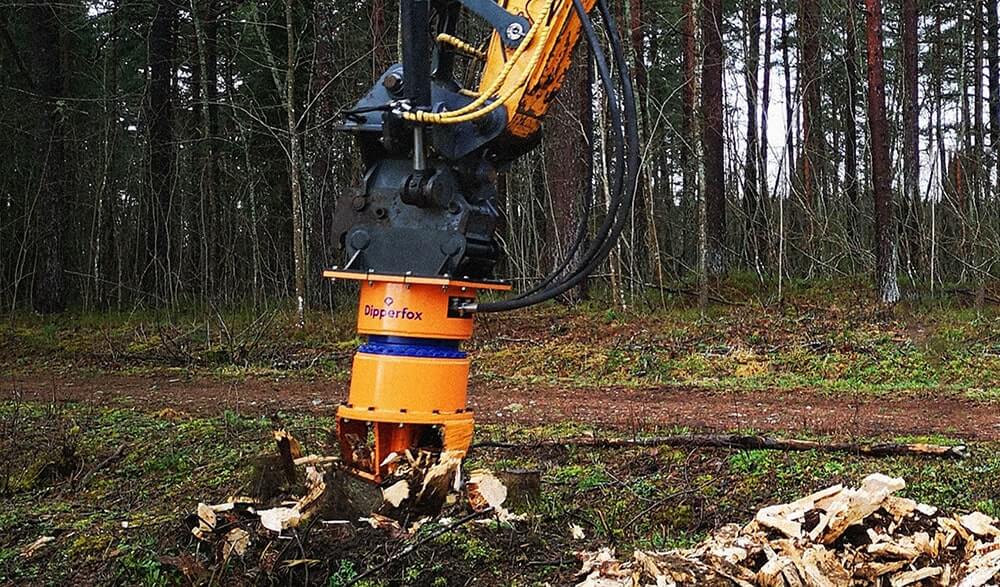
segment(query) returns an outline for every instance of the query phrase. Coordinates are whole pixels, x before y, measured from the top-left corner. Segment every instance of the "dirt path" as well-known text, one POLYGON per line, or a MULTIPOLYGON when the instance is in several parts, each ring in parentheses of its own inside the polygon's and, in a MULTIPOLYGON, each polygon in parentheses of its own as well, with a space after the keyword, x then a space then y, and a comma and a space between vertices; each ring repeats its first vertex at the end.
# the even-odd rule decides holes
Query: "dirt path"
MULTIPOLYGON (((940 434, 972 440, 1000 440, 1000 409, 997 405, 977 402, 963 398, 923 396, 890 399, 843 395, 836 397, 807 390, 729 393, 709 389, 668 387, 648 389, 555 387, 512 384, 473 384, 470 402, 481 422, 538 424, 572 420, 624 429, 675 426, 721 431, 741 430, 828 433, 836 435, 894 436, 908 434, 940 434)), ((181 412, 214 415, 226 410, 266 414, 280 410, 331 413, 347 393, 345 382, 260 379, 236 382, 202 379, 127 377, 66 377, 40 375, 5 379, 0 385, 0 397, 10 398, 15 389, 28 401, 76 402, 154 410, 170 407, 181 412)))

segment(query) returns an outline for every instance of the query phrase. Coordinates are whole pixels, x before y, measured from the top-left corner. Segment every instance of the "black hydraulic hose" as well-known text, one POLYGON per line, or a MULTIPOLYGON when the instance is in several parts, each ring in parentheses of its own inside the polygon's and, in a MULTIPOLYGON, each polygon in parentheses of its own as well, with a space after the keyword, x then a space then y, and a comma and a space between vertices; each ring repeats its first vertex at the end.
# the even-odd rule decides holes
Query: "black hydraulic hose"
MULTIPOLYGON (((625 213, 630 211, 634 198, 639 169, 639 151, 637 117, 635 106, 634 93, 618 31, 605 0, 601 0, 600 5, 602 16, 608 24, 608 28, 617 69, 623 81, 623 97, 627 111, 626 122, 629 141, 629 153, 627 161, 628 173, 627 185, 629 189, 626 199, 625 213)), ((599 252, 575 273, 549 290, 553 293, 553 297, 564 293, 581 282, 605 259, 618 240, 629 218, 626 213, 617 218, 611 237, 603 241, 599 252)))
MULTIPOLYGON (((607 221, 615 220, 610 232, 604 229, 595 238, 595 249, 582 259, 572 274, 563 278, 564 282, 575 277, 577 273, 582 273, 584 278, 590 274, 597 265, 604 260, 619 238, 629 215, 618 216, 622 202, 631 202, 627 197, 633 194, 624 194, 623 172, 621 163, 624 158, 629 165, 629 160, 620 154, 626 150, 621 141, 621 132, 629 132, 628 127, 617 127, 625 129, 615 134, 617 153, 612 195, 610 199, 607 221)), ((631 88, 624 83, 631 84, 631 77, 622 50, 621 41, 613 21, 609 21, 605 18, 606 27, 608 28, 617 72, 623 81, 623 102, 627 110, 625 120, 626 124, 636 122, 634 100, 631 96, 631 88)), ((588 38, 595 44, 600 43, 589 19, 585 24, 589 30, 588 38)), ((609 104, 617 108, 617 93, 612 86, 609 90, 609 104)), ((577 11, 583 11, 582 2, 576 1, 577 11)), ((631 211, 631 204, 625 206, 624 212, 631 211)), ((636 134, 636 145, 638 144, 637 125, 633 129, 636 134)))
MULTIPOLYGON (((609 200, 607 215, 599 228, 592 244, 571 273, 562 277, 562 279, 570 278, 599 253, 602 244, 612 231, 618 211, 622 202, 624 174, 624 145, 622 116, 610 70, 589 16, 580 2, 576 2, 575 7, 580 17, 586 37, 591 48, 603 87, 608 95, 608 106, 612 129, 614 169, 611 193, 609 200)), ((543 288, 537 287, 512 299, 523 299, 543 288)))
MULTIPOLYGON (((621 79, 623 101, 627 110, 625 121, 625 132, 627 140, 625 161, 626 179, 621 187, 628 190, 624 200, 626 212, 630 210, 635 194, 639 170, 639 145, 634 90, 616 24, 605 0, 598 0, 599 9, 607 27, 616 68, 621 79)), ((611 210, 604 222, 613 221, 609 236, 596 242, 597 250, 588 251, 587 261, 570 276, 556 284, 532 295, 521 298, 468 306, 466 310, 477 312, 497 312, 523 308, 552 299, 577 286, 601 263, 616 243, 628 219, 628 214, 618 215, 620 200, 616 204, 613 214, 611 210)), ((593 43, 597 37, 588 16, 581 19, 589 42, 593 43)), ((578 13, 585 13, 580 0, 574 0, 578 13)), ((609 97, 609 106, 614 97, 613 92, 609 97)), ((616 190, 616 198, 622 194, 616 190)))
MULTIPOLYGON (((517 309, 544 302, 565 293, 583 281, 606 257, 618 239, 629 217, 625 214, 619 215, 623 185, 617 176, 615 181, 616 192, 605 223, 613 222, 609 236, 602 230, 599 238, 589 252, 585 262, 570 275, 555 285, 533 295, 469 308, 476 311, 495 312, 517 309)), ((617 70, 622 80, 624 102, 630 115, 625 118, 629 147, 626 164, 629 190, 625 201, 629 203, 624 210, 629 211, 635 192, 635 186, 638 173, 638 138, 634 94, 620 39, 607 6, 602 0, 602 17, 608 25, 617 70)), ((582 21, 591 43, 597 39, 588 17, 582 21)), ((578 12, 584 12, 580 1, 575 1, 578 12)))
MULTIPOLYGON (((624 175, 624 146, 622 118, 620 108, 615 97, 616 92, 609 68, 591 21, 581 2, 575 1, 574 5, 583 24, 584 32, 591 50, 590 54, 598 70, 598 74, 607 95, 613 131, 615 168, 612 192, 614 196, 609 203, 607 216, 595 236, 594 243, 579 261, 579 267, 568 275, 564 275, 565 270, 573 261, 586 236, 588 227, 590 208, 585 209, 586 215, 581 219, 574 242, 559 265, 539 283, 508 301, 524 299, 537 292, 541 291, 558 278, 570 278, 599 251, 599 245, 609 234, 613 226, 613 221, 621 202, 621 187, 624 175)), ((591 194, 590 205, 593 206, 593 189, 588 189, 591 194)))
MULTIPOLYGON (((545 277, 529 289, 518 294, 512 299, 521 299, 543 289, 563 274, 573 260, 587 236, 591 213, 595 203, 594 189, 591 185, 585 192, 588 197, 583 203, 582 214, 578 221, 578 225, 575 237, 571 245, 567 250, 559 264, 545 277)), ((590 51, 588 66, 594 63, 595 53, 590 51)))

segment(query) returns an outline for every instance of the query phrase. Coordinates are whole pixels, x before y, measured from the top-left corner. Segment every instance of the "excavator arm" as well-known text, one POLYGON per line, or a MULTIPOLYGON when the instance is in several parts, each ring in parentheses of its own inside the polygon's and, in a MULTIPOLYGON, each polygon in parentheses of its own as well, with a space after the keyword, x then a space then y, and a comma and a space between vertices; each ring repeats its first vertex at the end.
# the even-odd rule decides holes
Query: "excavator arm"
POLYGON ((368 338, 355 355, 349 397, 337 412, 338 436, 345 465, 353 475, 379 484, 389 479, 403 454, 431 453, 462 457, 472 439, 473 415, 467 408, 468 356, 459 346, 472 335, 474 313, 514 309, 547 300, 574 286, 602 260, 624 225, 635 183, 638 147, 631 87, 620 39, 605 0, 400 0, 402 56, 344 116, 340 129, 355 135, 366 172, 360 183, 339 199, 333 224, 345 264, 324 273, 328 277, 359 282, 358 333, 368 338), (506 301, 479 304, 480 292, 510 290, 510 285, 491 279, 503 252, 496 234, 501 224, 496 184, 498 173, 539 144, 543 120, 564 79, 580 36, 585 36, 608 102, 616 162, 609 183, 613 195, 589 247, 582 251, 584 224, 564 263, 532 289, 506 301), (599 7, 611 49, 610 61, 589 17, 595 5, 599 7), (486 32, 481 43, 459 37, 459 29, 486 32), (461 84, 456 73, 460 64, 475 73, 461 84))

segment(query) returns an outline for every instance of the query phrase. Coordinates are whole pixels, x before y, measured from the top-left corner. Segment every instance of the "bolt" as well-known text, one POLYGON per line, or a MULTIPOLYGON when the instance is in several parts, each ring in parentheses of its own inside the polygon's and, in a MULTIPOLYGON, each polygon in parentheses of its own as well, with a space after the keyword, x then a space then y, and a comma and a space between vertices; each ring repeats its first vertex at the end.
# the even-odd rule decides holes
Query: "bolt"
POLYGON ((383 85, 390 93, 397 94, 402 90, 403 84, 403 79, 397 74, 393 73, 385 77, 383 81, 383 85))
POLYGON ((350 235, 350 243, 353 248, 357 250, 362 250, 368 247, 371 241, 370 235, 365 230, 357 230, 350 235))
POLYGON ((524 26, 520 23, 515 23, 510 24, 507 28, 505 33, 508 40, 516 42, 522 39, 525 35, 524 26))

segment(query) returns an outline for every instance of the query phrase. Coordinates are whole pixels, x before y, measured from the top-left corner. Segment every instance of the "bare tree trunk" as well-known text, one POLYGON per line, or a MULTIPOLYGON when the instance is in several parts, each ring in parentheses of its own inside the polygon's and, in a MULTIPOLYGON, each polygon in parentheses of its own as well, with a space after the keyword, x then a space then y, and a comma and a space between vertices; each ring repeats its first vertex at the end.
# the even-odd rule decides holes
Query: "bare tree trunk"
MULTIPOLYGON (((111 259, 107 252, 112 251, 114 228, 115 197, 108 195, 114 192, 113 168, 115 145, 120 134, 119 111, 118 102, 111 100, 105 100, 102 106, 104 118, 103 138, 101 148, 101 170, 99 187, 96 192, 90 261, 89 265, 93 287, 95 305, 103 305, 104 299, 105 263, 111 259)), ((109 53, 102 61, 102 89, 106 95, 117 95, 119 87, 118 80, 120 45, 119 21, 121 12, 118 0, 114 0, 111 7, 112 21, 110 37, 108 41, 111 48, 109 53)))
POLYGON ((983 77, 984 61, 984 0, 973 0, 974 14, 973 18, 974 32, 974 72, 973 76, 974 92, 974 119, 975 149, 972 178, 977 209, 983 202, 982 196, 984 184, 988 181, 988 174, 985 158, 984 91, 983 77))
MULTIPOLYGON (((575 55, 557 100, 549 115, 544 142, 546 169, 545 177, 552 219, 546 223, 545 238, 547 252, 551 253, 551 258, 547 259, 550 269, 555 269, 568 253, 580 227, 580 199, 585 198, 592 188, 591 175, 592 157, 581 155, 593 152, 589 143, 592 123, 591 110, 591 88, 588 82, 589 74, 588 48, 581 43, 575 50, 575 55), (581 154, 568 157, 567 153, 581 154)), ((583 283, 579 289, 581 295, 586 287, 583 283)))
POLYGON ((920 159, 919 154, 919 100, 918 77, 918 52, 917 39, 918 13, 916 0, 903 0, 902 9, 904 89, 903 96, 903 152, 904 162, 903 169, 904 199, 907 212, 903 219, 903 237, 906 244, 908 266, 919 268, 919 221, 917 216, 920 201, 919 188, 920 159))
MULTIPOLYGON (((937 253, 939 234, 937 218, 938 214, 937 201, 945 202, 945 197, 948 192, 948 175, 947 158, 945 150, 943 115, 943 86, 944 64, 943 48, 944 44, 942 35, 943 7, 939 4, 934 4, 935 31, 933 83, 934 87, 935 127, 934 137, 936 142, 937 160, 938 198, 931 200, 930 287, 932 294, 936 285, 937 253)), ((946 206, 941 210, 948 211, 946 206)))
MULTIPOLYGON (((304 163, 309 175, 309 185, 306 217, 308 230, 307 248, 310 265, 307 275, 307 290, 310 305, 325 301, 328 307, 333 307, 332 289, 322 277, 322 271, 337 263, 329 226, 337 200, 345 186, 337 174, 344 161, 352 158, 345 155, 342 147, 347 137, 328 124, 320 124, 310 133, 304 163)), ((342 104, 339 97, 328 89, 336 80, 343 66, 336 47, 341 38, 339 8, 332 3, 321 2, 313 4, 312 13, 314 44, 310 85, 313 98, 312 121, 336 120, 342 104)), ((385 37, 385 22, 379 23, 372 21, 372 45, 376 50, 381 44, 381 51, 377 52, 373 69, 381 73, 388 64, 378 70, 381 58, 390 59, 385 37)), ((378 8, 373 4, 373 19, 378 8)))
POLYGON ((882 27, 882 9, 881 0, 866 0, 867 16, 868 92, 868 110, 872 159, 873 186, 875 209, 875 231, 876 283, 882 303, 895 304, 900 298, 896 272, 897 255, 891 180, 892 169, 889 150, 884 79, 884 61, 882 27))
POLYGON ((860 203, 858 173, 858 140, 856 119, 857 113, 858 86, 860 78, 857 62, 857 32, 856 17, 853 2, 847 2, 845 60, 847 85, 847 98, 845 105, 847 110, 844 117, 845 135, 845 192, 849 200, 856 210, 860 203))
POLYGON ((764 36, 764 49, 763 53, 764 67, 761 94, 760 139, 760 192, 761 200, 765 201, 769 198, 770 192, 768 177, 769 148, 768 125, 771 82, 771 62, 773 27, 773 14, 775 0, 763 0, 766 4, 766 16, 764 36))
POLYGON ((148 41, 149 83, 145 108, 149 137, 149 152, 147 162, 147 179, 151 201, 149 205, 151 223, 146 244, 146 267, 142 268, 142 273, 152 272, 154 289, 162 298, 172 298, 171 271, 170 209, 175 176, 172 89, 176 68, 174 56, 176 42, 175 31, 179 11, 173 0, 155 0, 154 14, 148 41))
POLYGON ((305 248, 305 228, 301 174, 301 149, 295 103, 295 92, 297 56, 293 0, 285 0, 285 6, 287 49, 285 95, 289 149, 289 160, 293 223, 294 278, 295 286, 297 321, 299 328, 305 327, 306 269, 308 265, 305 248))
POLYGON ((996 188, 993 192, 994 196, 1000 193, 1000 26, 998 12, 1000 4, 997 0, 990 0, 987 4, 989 48, 988 55, 989 81, 990 142, 993 155, 996 165, 996 188))
POLYGON ((702 26, 704 45, 703 53, 704 57, 702 80, 702 114, 704 122, 703 135, 705 185, 706 226, 707 234, 706 268, 709 274, 720 275, 726 271, 725 260, 726 218, 723 119, 723 88, 722 83, 723 59, 722 31, 723 19, 723 0, 704 0, 702 26))
POLYGON ((785 90, 785 112, 787 140, 787 159, 788 171, 787 176, 790 183, 796 168, 795 155, 795 140, 796 134, 794 130, 795 122, 793 113, 795 102, 793 96, 792 75, 790 51, 791 42, 787 20, 789 10, 790 0, 784 0, 782 10, 781 28, 782 40, 782 53, 785 90))
POLYGON ((939 4, 935 4, 935 35, 934 58, 935 65, 934 78, 935 105, 936 115, 936 145, 938 157, 939 175, 939 182, 942 192, 946 191, 948 173, 947 158, 945 147, 943 116, 944 108, 943 104, 944 62, 943 15, 944 8, 939 4))
MULTIPOLYGON (((700 218, 700 212, 691 209, 698 209, 699 196, 698 173, 700 162, 697 155, 700 142, 697 120, 697 108, 699 89, 698 61, 699 51, 697 34, 699 10, 695 0, 683 0, 682 11, 683 22, 682 31, 684 85, 682 91, 682 135, 681 166, 683 182, 682 209, 696 218, 700 218)), ((699 250, 699 238, 691 233, 689 226, 700 226, 700 219, 694 223, 688 221, 683 224, 682 251, 699 250)))
POLYGON ((63 68, 61 20, 58 7, 40 3, 29 8, 32 38, 31 62, 34 81, 33 91, 37 93, 40 103, 36 143, 34 152, 42 171, 38 174, 37 203, 35 207, 36 249, 37 258, 34 270, 32 305, 37 312, 50 313, 62 311, 66 306, 64 231, 66 176, 66 131, 59 101, 64 96, 66 73, 63 68))
POLYGON ((798 20, 798 28, 801 46, 800 83, 802 98, 802 120, 803 146, 801 156, 803 195, 806 217, 806 230, 805 241, 807 250, 811 250, 816 226, 816 210, 819 181, 817 177, 822 151, 823 138, 821 125, 820 74, 820 45, 819 16, 820 6, 818 0, 800 0, 798 20))
MULTIPOLYGON (((759 148, 757 120, 759 53, 761 9, 761 0, 745 0, 744 24, 748 28, 745 73, 747 93, 747 139, 744 190, 744 212, 746 216, 745 229, 745 256, 748 267, 752 270, 759 270, 759 241, 758 220, 760 197, 758 175, 758 164, 759 148)), ((761 174, 765 174, 767 170, 761 170, 761 174)))
MULTIPOLYGON (((635 236, 632 250, 642 252, 644 247, 647 254, 640 254, 637 262, 633 264, 633 270, 637 270, 638 281, 644 281, 644 272, 649 271, 650 275, 655 274, 662 282, 662 273, 656 217, 656 199, 650 184, 653 171, 651 157, 647 158, 644 153, 634 201, 635 215, 635 236)), ((646 59, 647 55, 643 0, 628 0, 628 18, 630 25, 630 48, 638 98, 639 126, 640 143, 645 146, 649 138, 649 109, 648 105, 650 97, 646 59)))
MULTIPOLYGON (((596 111, 598 127, 596 136, 600 138, 599 149, 597 155, 597 160, 601 168, 600 176, 606 211, 610 210, 611 200, 611 187, 608 179, 609 175, 608 164, 607 139, 609 129, 604 107, 596 111)), ((615 304, 624 309, 625 303, 621 281, 621 243, 617 241, 609 252, 608 259, 611 293, 615 304)), ((602 100, 613 99, 613 97, 602 95, 602 100)), ((536 251, 535 258, 539 256, 536 251)))
MULTIPOLYGON (((983 218, 986 208, 985 192, 990 184, 990 174, 986 159, 984 109, 985 104, 983 75, 984 65, 984 14, 985 4, 984 0, 973 0, 974 16, 974 91, 975 99, 974 114, 975 150, 973 158, 973 173, 971 178, 973 182, 974 205, 971 210, 974 223, 971 246, 973 251, 971 260, 975 267, 974 277, 977 289, 976 306, 980 307, 985 294, 986 266, 983 262, 983 243, 985 236, 983 230, 983 218)), ((984 253, 988 255, 996 255, 996 250, 984 253)))
POLYGON ((200 126, 201 174, 199 180, 199 225, 200 238, 199 265, 202 296, 209 297, 215 291, 216 280, 212 277, 216 273, 213 261, 217 257, 214 253, 221 236, 217 232, 214 212, 218 205, 218 157, 215 142, 218 132, 218 79, 217 46, 218 16, 215 0, 190 0, 192 15, 198 51, 199 75, 196 85, 200 102, 198 110, 200 126))
POLYGON ((377 80, 391 63, 386 37, 387 29, 386 17, 388 13, 385 0, 372 0, 370 23, 372 43, 372 81, 377 80))

